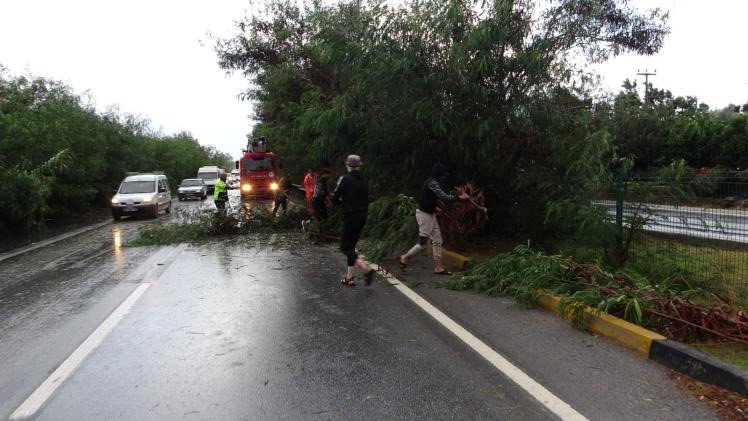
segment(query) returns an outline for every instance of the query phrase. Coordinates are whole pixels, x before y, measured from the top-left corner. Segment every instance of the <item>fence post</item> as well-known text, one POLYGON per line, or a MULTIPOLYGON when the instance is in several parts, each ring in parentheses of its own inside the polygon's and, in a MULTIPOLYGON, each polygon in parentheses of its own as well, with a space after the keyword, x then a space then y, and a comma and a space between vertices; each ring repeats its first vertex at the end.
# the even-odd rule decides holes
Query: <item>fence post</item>
POLYGON ((616 196, 616 205, 617 245, 619 249, 623 249, 623 218, 625 194, 625 171, 623 167, 619 165, 614 169, 616 196))

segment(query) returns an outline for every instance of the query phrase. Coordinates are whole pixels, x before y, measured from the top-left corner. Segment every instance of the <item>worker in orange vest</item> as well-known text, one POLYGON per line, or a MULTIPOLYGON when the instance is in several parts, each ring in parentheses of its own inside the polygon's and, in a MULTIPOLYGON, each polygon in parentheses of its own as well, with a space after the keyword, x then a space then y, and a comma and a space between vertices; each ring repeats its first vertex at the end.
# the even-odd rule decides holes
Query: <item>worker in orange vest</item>
POLYGON ((305 175, 303 181, 303 185, 305 190, 306 198, 306 206, 307 210, 311 211, 312 205, 311 207, 315 187, 316 183, 316 175, 310 168, 305 175))

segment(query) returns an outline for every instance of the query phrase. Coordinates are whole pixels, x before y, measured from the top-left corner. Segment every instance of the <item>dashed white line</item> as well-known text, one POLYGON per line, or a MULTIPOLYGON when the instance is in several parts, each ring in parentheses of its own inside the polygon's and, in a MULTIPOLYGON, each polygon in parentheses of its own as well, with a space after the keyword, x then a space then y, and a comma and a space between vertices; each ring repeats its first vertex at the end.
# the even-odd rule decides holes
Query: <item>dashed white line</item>
MULTIPOLYGON (((481 356, 550 411, 563 420, 574 421, 587 421, 585 417, 514 365, 485 343, 472 334, 408 287, 391 274, 384 274, 385 279, 414 303, 481 356)), ((379 265, 366 262, 372 269, 379 270, 379 265)))
POLYGON ((139 274, 145 271, 141 278, 144 282, 139 285, 71 354, 10 416, 10 420, 19 420, 33 417, 58 388, 80 365, 85 359, 104 339, 116 326, 151 285, 168 267, 176 257, 186 248, 186 244, 182 244, 173 248, 162 248, 135 271, 139 274))
POLYGON ((136 302, 151 285, 150 283, 143 283, 138 286, 84 341, 10 416, 10 420, 18 420, 30 418, 36 413, 55 391, 76 369, 82 362, 103 340, 107 335, 128 312, 136 302))

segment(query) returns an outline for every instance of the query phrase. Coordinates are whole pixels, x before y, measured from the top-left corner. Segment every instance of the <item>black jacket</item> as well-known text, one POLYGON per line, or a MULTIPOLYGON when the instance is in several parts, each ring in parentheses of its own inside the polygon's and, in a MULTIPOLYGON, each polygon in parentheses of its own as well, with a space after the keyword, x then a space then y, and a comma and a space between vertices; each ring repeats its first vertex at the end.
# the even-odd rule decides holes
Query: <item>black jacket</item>
POLYGON ((342 204, 344 213, 366 212, 368 208, 368 182, 364 176, 357 169, 348 173, 340 178, 334 192, 333 203, 342 204))
POLYGON ((449 194, 444 191, 439 181, 440 178, 447 173, 447 168, 440 164, 436 164, 432 171, 432 176, 425 181, 420 192, 418 204, 418 209, 425 213, 432 214, 435 212, 438 202, 438 201, 447 202, 452 202, 457 200, 458 196, 454 194, 449 194))
POLYGON ((322 175, 318 175, 316 180, 315 187, 313 193, 313 199, 323 199, 323 200, 327 198, 329 194, 327 176, 322 175))

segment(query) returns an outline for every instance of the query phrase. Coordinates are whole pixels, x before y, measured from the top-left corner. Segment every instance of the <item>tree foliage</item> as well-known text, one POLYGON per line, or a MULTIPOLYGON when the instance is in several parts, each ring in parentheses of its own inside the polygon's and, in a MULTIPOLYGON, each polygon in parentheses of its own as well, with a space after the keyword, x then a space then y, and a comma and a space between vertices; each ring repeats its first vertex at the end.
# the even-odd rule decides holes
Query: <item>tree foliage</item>
POLYGON ((202 146, 187 132, 166 136, 150 130, 147 120, 114 112, 98 113, 93 106, 74 94, 71 88, 59 82, 42 78, 12 77, 0 68, 0 210, 0 232, 25 231, 34 228, 42 228, 49 219, 58 219, 88 211, 97 205, 104 205, 127 172, 164 171, 173 184, 184 178, 194 177, 199 166, 214 164, 222 166, 230 165, 230 157, 211 148, 202 146))
POLYGON ((490 220, 503 223, 514 214, 537 217, 524 228, 536 230, 547 200, 585 185, 572 185, 582 171, 573 166, 588 164, 590 156, 570 156, 570 150, 598 155, 612 153, 607 136, 601 134, 583 104, 591 80, 584 66, 624 52, 650 54, 658 51, 667 32, 666 15, 657 9, 643 14, 631 8, 626 0, 496 0, 492 1, 446 0, 407 1, 395 8, 380 0, 344 1, 329 7, 312 1, 299 8, 294 0, 271 0, 265 10, 237 22, 237 35, 217 42, 219 64, 226 70, 243 72, 252 82, 245 96, 255 102, 256 134, 269 137, 284 159, 299 170, 340 162, 346 154, 355 152, 363 155, 375 192, 415 192, 435 161, 449 164, 456 179, 471 180, 487 188, 489 205, 498 215, 490 220))
POLYGON ((674 96, 670 91, 649 86, 647 104, 639 95, 636 83, 626 80, 610 105, 600 107, 598 114, 614 137, 614 143, 619 146, 622 153, 636 157, 636 169, 640 170, 664 166, 681 159, 693 167, 722 167, 732 169, 747 169, 748 162, 748 116, 746 107, 731 105, 721 110, 713 111, 705 104, 698 102, 697 98, 674 96))

